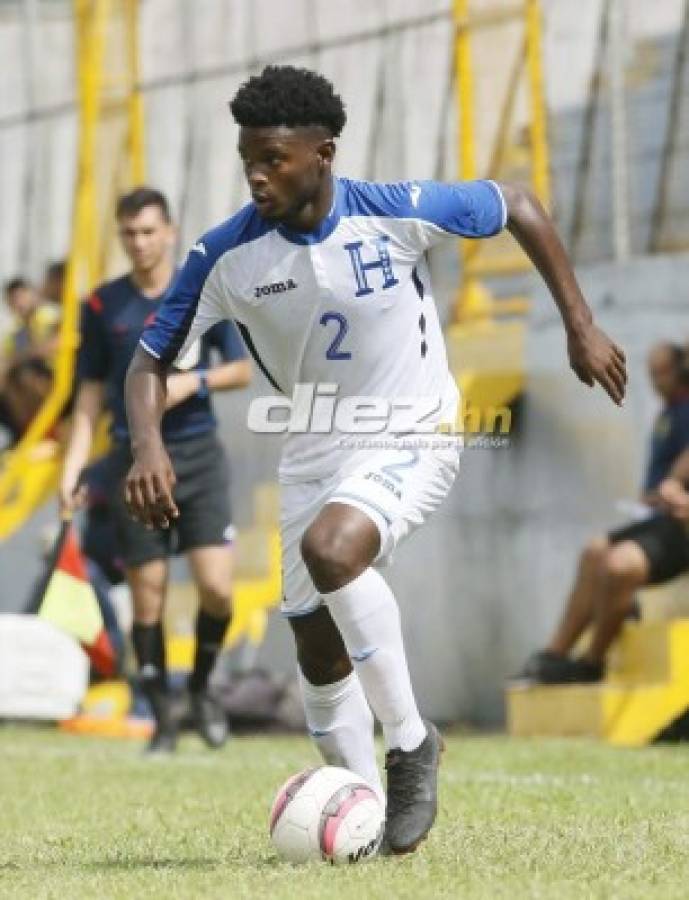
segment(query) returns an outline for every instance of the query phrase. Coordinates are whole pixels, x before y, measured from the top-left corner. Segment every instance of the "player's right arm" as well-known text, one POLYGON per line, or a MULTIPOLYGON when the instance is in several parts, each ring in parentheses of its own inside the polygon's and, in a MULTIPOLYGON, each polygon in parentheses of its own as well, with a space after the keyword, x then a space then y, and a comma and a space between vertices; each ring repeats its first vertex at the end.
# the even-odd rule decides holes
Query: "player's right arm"
POLYGON ((130 434, 133 464, 125 480, 125 501, 133 517, 151 527, 167 527, 179 514, 173 495, 175 475, 162 438, 161 424, 166 404, 166 379, 174 361, 185 354, 190 345, 222 317, 217 288, 208 283, 214 260, 207 245, 200 241, 192 248, 182 269, 156 315, 154 322, 145 329, 128 371, 125 386, 125 402, 130 434))
POLYGON ((170 521, 179 515, 173 496, 175 477, 171 462, 164 445, 161 432, 161 423, 166 403, 166 381, 169 365, 153 356, 141 345, 136 350, 128 371, 125 386, 125 400, 134 462, 126 478, 125 487, 125 501, 132 515, 147 525, 158 527, 168 527, 170 521))

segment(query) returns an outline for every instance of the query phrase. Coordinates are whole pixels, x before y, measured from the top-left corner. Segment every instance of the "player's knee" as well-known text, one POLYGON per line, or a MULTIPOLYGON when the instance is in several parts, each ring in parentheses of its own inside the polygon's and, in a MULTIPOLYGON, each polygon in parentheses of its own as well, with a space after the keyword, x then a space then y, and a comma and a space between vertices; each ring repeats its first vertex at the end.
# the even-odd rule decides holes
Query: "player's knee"
POLYGON ((583 550, 581 555, 582 561, 588 568, 596 569, 600 569, 604 566, 606 557, 610 549, 610 545, 608 539, 602 536, 597 536, 588 541, 583 550))
POLYGON ((301 541, 301 555, 317 589, 323 592, 335 590, 357 577, 367 564, 361 560, 357 543, 350 539, 345 529, 324 526, 316 523, 307 529, 301 541))
POLYGON ((604 573, 609 586, 613 589, 633 588, 645 583, 645 562, 640 548, 624 544, 612 548, 606 555, 604 563, 604 573))

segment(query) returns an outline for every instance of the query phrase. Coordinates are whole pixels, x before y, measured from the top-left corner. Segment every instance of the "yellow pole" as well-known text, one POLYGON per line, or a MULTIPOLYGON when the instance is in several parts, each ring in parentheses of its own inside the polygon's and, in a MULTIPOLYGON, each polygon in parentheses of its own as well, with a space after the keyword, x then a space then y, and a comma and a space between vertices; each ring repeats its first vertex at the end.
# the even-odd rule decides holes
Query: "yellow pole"
POLYGON ((455 58, 458 110, 458 119, 460 130, 460 140, 458 149, 459 167, 459 177, 463 180, 470 180, 476 178, 475 134, 474 123, 474 90, 470 38, 468 23, 469 13, 469 0, 454 0, 453 9, 456 33, 455 42, 455 58))
POLYGON ((50 393, 10 457, 0 477, 0 504, 4 504, 16 486, 16 482, 30 465, 30 452, 49 432, 59 417, 72 389, 75 352, 78 345, 79 293, 88 284, 93 284, 97 276, 98 247, 97 242, 97 219, 95 213, 95 185, 96 132, 100 102, 102 60, 105 34, 105 17, 110 0, 74 0, 80 105, 80 153, 72 228, 72 242, 67 266, 58 349, 55 357, 53 382, 50 393))
POLYGON ((542 58, 542 16, 540 0, 525 0, 525 11, 527 67, 530 91, 531 111, 530 132, 532 156, 532 182, 534 191, 544 205, 549 208, 551 197, 549 148, 547 134, 547 119, 542 58))
POLYGON ((131 182, 135 185, 144 183, 145 177, 144 108, 140 84, 138 25, 138 18, 139 0, 125 0, 125 9, 127 40, 128 66, 128 111, 129 117, 128 140, 129 165, 131 182))
MULTIPOLYGON (((460 180, 471 180, 477 177, 475 116, 474 111, 474 83, 471 48, 471 36, 469 18, 469 0, 453 0, 453 18, 455 30, 455 78, 458 107, 457 111, 459 128, 458 161, 458 172, 460 180)), ((464 318, 483 315, 485 311, 485 296, 476 277, 469 272, 470 264, 479 250, 478 242, 460 241, 459 248, 463 271, 463 281, 458 293, 455 305, 455 319, 459 321, 464 318)))

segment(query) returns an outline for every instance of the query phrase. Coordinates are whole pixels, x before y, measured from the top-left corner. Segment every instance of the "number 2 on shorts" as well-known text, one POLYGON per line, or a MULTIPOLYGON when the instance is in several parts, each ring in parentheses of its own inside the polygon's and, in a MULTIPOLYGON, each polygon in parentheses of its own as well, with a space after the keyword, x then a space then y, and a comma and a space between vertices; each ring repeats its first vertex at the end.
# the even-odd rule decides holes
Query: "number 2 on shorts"
POLYGON ((398 482, 402 482, 402 477, 396 470, 408 468, 415 466, 419 461, 420 454, 418 448, 405 448, 411 457, 409 460, 388 464, 381 467, 381 471, 385 473, 389 477, 398 482))

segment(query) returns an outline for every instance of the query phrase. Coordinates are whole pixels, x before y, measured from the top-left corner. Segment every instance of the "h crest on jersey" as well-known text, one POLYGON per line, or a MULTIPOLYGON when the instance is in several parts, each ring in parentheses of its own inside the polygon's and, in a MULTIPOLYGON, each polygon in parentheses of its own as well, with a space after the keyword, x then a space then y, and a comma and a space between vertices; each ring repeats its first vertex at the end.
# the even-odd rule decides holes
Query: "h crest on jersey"
POLYGON ((349 254, 358 287, 355 296, 359 297, 373 293, 373 289, 367 281, 367 272, 380 268, 383 276, 382 289, 387 289, 399 283, 394 273, 388 248, 389 237, 385 235, 379 235, 374 241, 378 256, 375 260, 364 261, 361 251, 363 241, 352 242, 344 245, 349 254))

